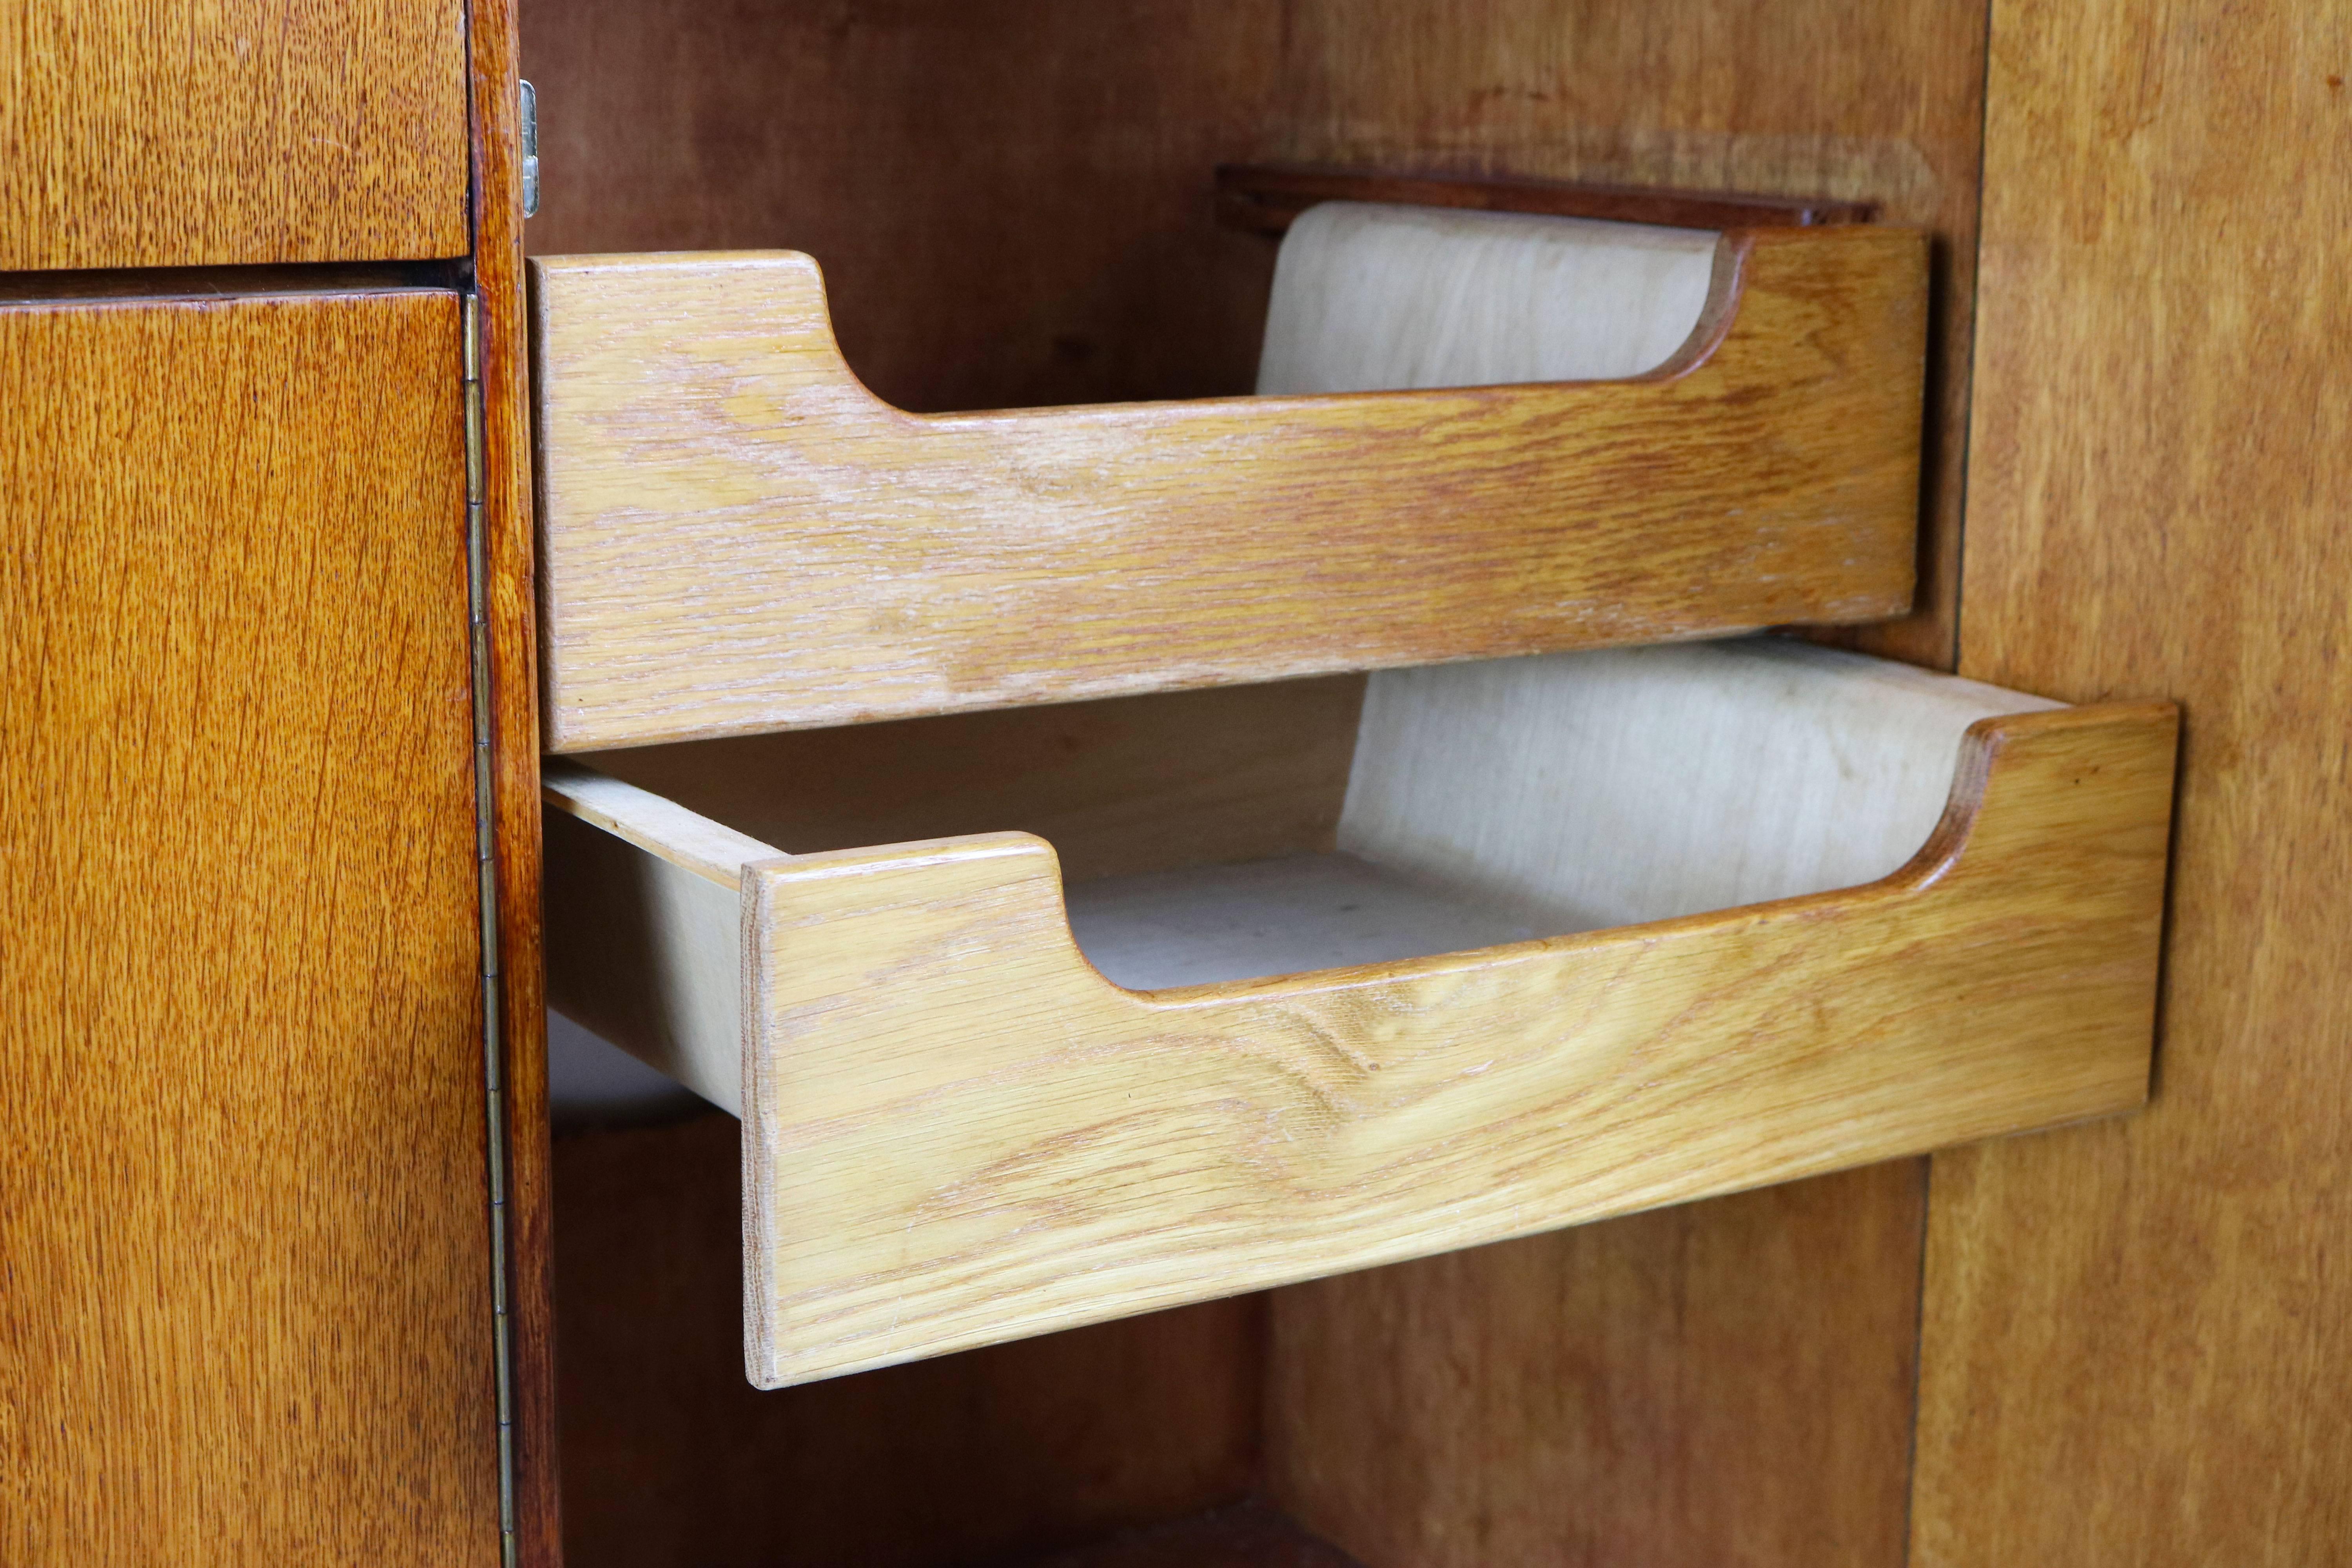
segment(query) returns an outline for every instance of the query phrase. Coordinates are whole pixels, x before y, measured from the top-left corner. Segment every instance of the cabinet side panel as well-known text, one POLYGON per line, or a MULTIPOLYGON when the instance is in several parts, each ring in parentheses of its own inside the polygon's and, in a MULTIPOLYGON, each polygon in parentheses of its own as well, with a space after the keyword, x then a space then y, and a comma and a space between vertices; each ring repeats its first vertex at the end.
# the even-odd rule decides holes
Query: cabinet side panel
POLYGON ((2141 1117, 1937 1156, 1929 1229, 1913 1562, 1921 1564, 2287 1564, 2337 1560, 2352 1533, 2352 1326, 2345 1237, 2352 1228, 2352 540, 2343 500, 2352 489, 2352 306, 2341 284, 2341 236, 2351 224, 2352 10, 2278 1, 2132 0, 2095 8, 1997 0, 1990 89, 1982 293, 1962 670, 2067 698, 2165 695, 2183 704, 2184 737, 2155 1099, 2141 1117))
POLYGON ((495 1563, 499 1548, 466 604, 457 300, 425 292, 0 310, 0 1562, 34 1563, 359 1562, 495 1563))
POLYGON ((13 5, 0 12, 0 270, 160 267, 448 258, 467 250, 465 0, 219 0, 203 6, 167 0, 73 0, 72 4, 13 5))

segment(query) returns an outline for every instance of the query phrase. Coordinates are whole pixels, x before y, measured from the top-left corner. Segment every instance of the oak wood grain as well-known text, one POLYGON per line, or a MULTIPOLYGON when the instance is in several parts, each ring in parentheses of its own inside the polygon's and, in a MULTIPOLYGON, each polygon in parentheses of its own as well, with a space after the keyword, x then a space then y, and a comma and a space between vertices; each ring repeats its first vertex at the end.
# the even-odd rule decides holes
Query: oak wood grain
POLYGON ((469 0, 473 279, 478 300, 483 441, 484 603, 488 636, 492 840, 498 907, 499 1041, 503 1052, 509 1280, 511 1427, 518 1556, 528 1568, 560 1568, 561 1542, 546 1032, 541 952, 537 633, 527 329, 523 280, 516 0, 469 0))
POLYGON ((0 270, 401 259, 463 256, 469 250, 466 8, 461 0, 232 0, 199 6, 163 0, 80 0, 0 8, 0 270))
POLYGON ((1756 231, 1726 238, 1707 312, 1683 353, 1652 374, 1625 381, 917 416, 876 401, 839 360, 814 264, 797 255, 541 259, 535 265, 548 736, 557 752, 1727 631, 1787 620, 1866 620, 1908 601, 1916 498, 1925 239, 1906 231, 1854 226, 1756 231))
POLYGON ((2352 711, 2352 536, 2343 522, 2352 424, 2352 315, 2332 256, 2352 215, 2352 181, 2340 153, 2352 128, 2352 15, 2338 7, 2136 0, 2091 11, 2007 0, 1995 4, 1963 668, 2069 696, 2177 696, 2185 727, 2156 1097, 2143 1118, 1937 1158, 1931 1191, 1913 1557, 1915 1563, 2283 1564, 2334 1561, 2352 1536, 2352 1352, 2343 1239, 2352 1220, 2352 972, 2342 960, 2352 909, 2352 771, 2345 716, 2352 711))
POLYGON ((656 862, 714 893, 739 882, 743 931, 740 1094, 728 1079, 724 1038, 670 1065, 689 1085, 746 1115, 747 1354, 753 1382, 766 1387, 1451 1248, 2133 1106, 2142 1098, 2169 789, 2172 716, 2161 704, 2017 714, 1973 725, 1946 820, 1909 868, 1871 887, 1481 952, 1173 992, 1121 992, 1087 967, 1070 939, 1051 847, 1009 833, 748 863, 656 862))
POLYGON ((728 1563, 854 1564, 866 1568, 1017 1562, 1243 1500, 1255 1469, 1264 1334, 1263 1301, 1246 1297, 771 1394, 752 1390, 742 1378, 739 1124, 715 1114, 668 1128, 562 1135, 554 1142, 567 1560, 573 1568, 700 1568, 728 1563))
POLYGON ((457 297, 398 293, 0 309, 0 1562, 44 1564, 316 1560, 496 1563, 499 1498, 487 1229, 457 297))

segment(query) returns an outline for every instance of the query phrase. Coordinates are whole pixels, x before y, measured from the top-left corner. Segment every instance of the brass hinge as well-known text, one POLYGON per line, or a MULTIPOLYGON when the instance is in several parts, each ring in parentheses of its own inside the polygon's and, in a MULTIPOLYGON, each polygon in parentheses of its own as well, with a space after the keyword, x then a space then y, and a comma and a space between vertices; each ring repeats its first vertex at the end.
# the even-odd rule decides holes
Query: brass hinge
POLYGON ((486 455, 480 296, 470 292, 463 297, 463 376, 467 579, 471 660, 481 989, 487 1118, 486 1144, 491 1249, 491 1283, 499 1457, 499 1492, 502 1563, 511 1568, 519 1558, 515 1521, 513 1428, 501 1003, 492 751, 492 719, 486 527, 486 455))

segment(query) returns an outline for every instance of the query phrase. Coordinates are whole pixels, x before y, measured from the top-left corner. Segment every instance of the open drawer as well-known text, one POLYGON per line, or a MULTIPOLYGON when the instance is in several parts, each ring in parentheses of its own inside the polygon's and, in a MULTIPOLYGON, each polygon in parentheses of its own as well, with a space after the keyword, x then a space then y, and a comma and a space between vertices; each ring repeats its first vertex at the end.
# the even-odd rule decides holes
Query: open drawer
POLYGON ((1528 216, 1356 205, 1320 205, 1289 228, 1276 269, 1259 391, 1279 395, 923 416, 890 407, 861 386, 837 347, 816 262, 793 252, 546 258, 533 260, 547 742, 558 752, 1311 675, 1711 636, 1790 623, 1861 623, 1907 610, 1915 576, 1927 263, 1924 234, 1866 225, 1695 231, 1528 216))
POLYGON ((2176 727, 2168 704, 2072 708, 1830 649, 1766 638, 1392 670, 1370 679, 1336 835, 1322 852, 1063 882, 1049 843, 1017 830, 800 854, 741 829, 784 821, 807 773, 696 779, 692 747, 673 748, 671 777, 733 824, 576 763, 550 764, 546 938, 551 1005, 742 1117, 747 1370, 763 1388, 1448 1249, 2137 1106, 2147 1090, 2176 727))

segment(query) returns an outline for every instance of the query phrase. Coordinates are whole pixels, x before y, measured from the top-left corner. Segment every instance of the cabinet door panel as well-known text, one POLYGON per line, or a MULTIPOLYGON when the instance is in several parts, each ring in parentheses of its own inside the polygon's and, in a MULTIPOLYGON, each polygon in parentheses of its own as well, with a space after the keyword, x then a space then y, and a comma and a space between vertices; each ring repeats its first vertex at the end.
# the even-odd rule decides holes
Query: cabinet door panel
POLYGON ((0 1563, 495 1562, 498 1521, 466 584, 458 300, 443 292, 0 308, 0 1563))
POLYGON ((154 267, 448 258, 468 250, 465 5, 458 0, 34 0, 0 8, 0 270, 154 267))

